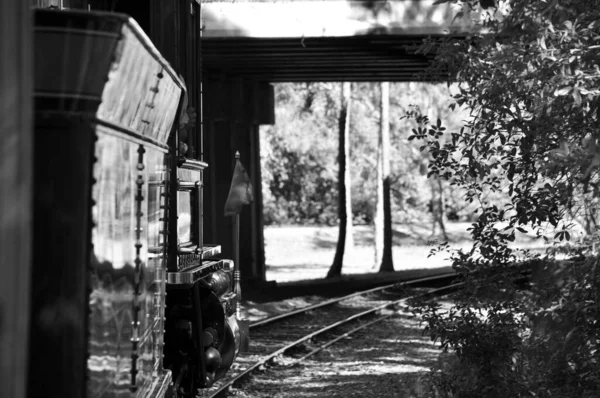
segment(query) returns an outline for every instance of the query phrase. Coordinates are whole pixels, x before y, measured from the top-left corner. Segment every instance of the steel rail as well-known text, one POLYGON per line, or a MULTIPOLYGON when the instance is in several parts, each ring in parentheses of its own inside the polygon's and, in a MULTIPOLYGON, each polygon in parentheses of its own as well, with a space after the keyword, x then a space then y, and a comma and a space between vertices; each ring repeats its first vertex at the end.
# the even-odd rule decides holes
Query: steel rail
POLYGON ((341 335, 314 349, 305 355, 291 362, 290 365, 293 365, 303 361, 334 344, 339 341, 371 325, 392 317, 396 313, 390 313, 392 314, 387 314, 368 322, 349 331, 341 335))
MULTIPOLYGON (((341 335, 314 349, 305 355, 300 358, 293 361, 290 365, 293 365, 302 361, 325 349, 343 339, 367 327, 396 315, 396 313, 389 314, 383 315, 378 318, 368 322, 353 329, 341 335)), ((448 289, 452 290, 458 287, 463 285, 463 282, 436 289, 439 290, 437 291, 448 289)), ((412 296, 413 298, 419 296, 425 296, 433 292, 431 290, 420 295, 412 296)), ((397 300, 401 301, 409 299, 412 297, 408 297, 403 299, 397 300)), ((440 294, 439 296, 443 296, 452 292, 449 292, 444 294, 440 294)), ((396 305, 399 304, 397 301, 396 305)))
POLYGON ((402 282, 391 284, 353 293, 349 295, 328 300, 312 305, 304 307, 282 314, 270 317, 254 322, 248 326, 252 329, 255 329, 263 326, 313 310, 334 304, 344 300, 374 292, 381 291, 393 287, 406 286, 440 280, 458 275, 454 271, 433 276, 402 282))
POLYGON ((385 303, 359 313, 355 314, 340 321, 336 322, 304 336, 265 356, 240 373, 223 385, 216 391, 207 397, 210 398, 216 398, 222 396, 229 388, 261 366, 290 349, 321 334, 325 333, 342 325, 376 312, 381 310, 415 298, 431 295, 439 295, 443 291, 448 291, 442 295, 448 294, 463 286, 463 282, 443 287, 429 290, 426 292, 385 303))
MULTIPOLYGON (((396 315, 396 313, 390 313, 392 314, 387 314, 361 325, 341 335, 314 349, 300 358, 293 361, 289 364, 291 366, 303 361, 343 339, 367 327, 396 315)), ((445 287, 440 288, 437 290, 452 289, 461 286, 465 283, 461 282, 456 284, 445 287)), ((528 278, 525 276, 516 279, 515 281, 519 281, 528 278)), ((422 294, 424 296, 431 292, 427 292, 422 294)), ((446 294, 441 294, 440 297, 446 294)))

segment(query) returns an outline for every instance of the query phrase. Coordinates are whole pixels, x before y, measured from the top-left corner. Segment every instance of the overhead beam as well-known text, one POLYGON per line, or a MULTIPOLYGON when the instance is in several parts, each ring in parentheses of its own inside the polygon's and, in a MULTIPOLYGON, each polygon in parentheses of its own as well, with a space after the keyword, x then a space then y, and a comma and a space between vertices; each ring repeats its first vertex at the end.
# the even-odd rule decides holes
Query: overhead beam
POLYGON ((411 35, 373 35, 342 37, 278 38, 249 38, 245 37, 213 38, 204 39, 202 43, 203 65, 208 77, 215 75, 243 76, 254 79, 269 82, 317 81, 388 81, 403 82, 419 80, 420 73, 425 71, 435 57, 435 53, 424 54, 416 53, 419 46, 427 38, 437 41, 448 36, 442 35, 429 36, 409 34, 411 35))

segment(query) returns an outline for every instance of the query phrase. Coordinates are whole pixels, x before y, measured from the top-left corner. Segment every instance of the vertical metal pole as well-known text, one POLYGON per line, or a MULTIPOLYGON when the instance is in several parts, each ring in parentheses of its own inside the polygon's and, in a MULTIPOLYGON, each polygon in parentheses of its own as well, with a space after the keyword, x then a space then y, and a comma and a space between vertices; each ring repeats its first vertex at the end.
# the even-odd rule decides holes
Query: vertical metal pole
POLYGON ((249 324, 247 320, 242 319, 242 308, 241 281, 241 277, 239 261, 239 242, 240 220, 239 214, 234 215, 234 229, 233 227, 234 235, 234 282, 236 298, 235 318, 236 318, 240 334, 240 346, 239 353, 245 353, 249 351, 249 324))
POLYGON ((203 97, 203 75, 204 77, 202 66, 203 57, 202 53, 203 31, 204 30, 203 23, 203 19, 202 4, 200 1, 199 6, 199 13, 198 17, 199 23, 199 31, 198 55, 199 80, 199 91, 200 89, 199 98, 198 110, 199 120, 199 144, 197 143, 199 147, 200 156, 200 160, 204 161, 204 143, 203 139, 204 135, 204 120, 203 97))
POLYGON ((234 287, 236 295, 236 317, 238 320, 241 319, 241 302, 242 298, 241 293, 241 278, 239 262, 239 241, 240 221, 240 217, 238 213, 234 216, 233 239, 234 267, 234 287))
MULTIPOLYGON (((203 181, 196 182, 197 188, 197 193, 198 215, 198 219, 197 242, 198 246, 197 250, 200 255, 200 264, 202 264, 203 240, 203 181)), ((203 176, 203 172, 201 172, 201 176, 203 176)), ((203 179, 203 177, 200 178, 203 179)))

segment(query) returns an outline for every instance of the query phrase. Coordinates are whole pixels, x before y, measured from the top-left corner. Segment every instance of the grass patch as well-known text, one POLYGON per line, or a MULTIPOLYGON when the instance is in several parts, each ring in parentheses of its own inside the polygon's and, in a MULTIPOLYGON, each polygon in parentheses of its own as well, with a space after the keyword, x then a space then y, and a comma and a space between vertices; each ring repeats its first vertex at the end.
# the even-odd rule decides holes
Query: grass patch
MULTIPOLYGON (((266 279, 270 281, 285 282, 325 278, 334 257, 338 234, 338 227, 290 225, 286 226, 265 226, 266 279)), ((443 240, 441 236, 431 236, 430 224, 393 225, 393 257, 395 270, 430 269, 446 267, 450 265, 447 254, 443 253, 428 258, 431 249, 443 240)), ((374 257, 375 253, 373 227, 361 225, 353 228, 354 248, 347 250, 342 273, 347 275, 375 273, 379 268, 374 266, 374 257)), ((470 223, 448 223, 447 232, 451 248, 470 248, 472 244, 468 230, 470 223)), ((538 250, 543 249, 541 242, 528 235, 521 235, 516 243, 520 247, 538 250)))

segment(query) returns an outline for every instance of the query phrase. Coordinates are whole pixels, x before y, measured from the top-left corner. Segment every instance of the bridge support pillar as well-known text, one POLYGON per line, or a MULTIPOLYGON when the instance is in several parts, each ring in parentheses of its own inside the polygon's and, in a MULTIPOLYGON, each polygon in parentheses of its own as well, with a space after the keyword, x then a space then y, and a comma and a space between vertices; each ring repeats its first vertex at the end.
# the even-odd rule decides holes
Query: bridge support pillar
POLYGON ((204 138, 205 160, 210 164, 205 176, 206 185, 205 196, 205 234, 207 243, 217 243, 222 245, 224 256, 232 256, 232 220, 223 216, 224 204, 228 194, 234 165, 234 155, 236 151, 240 152, 242 162, 252 181, 255 201, 242 210, 240 224, 240 259, 243 282, 265 282, 265 265, 260 160, 260 142, 259 129, 261 124, 274 124, 274 102, 273 87, 265 83, 221 76, 205 76, 204 85, 204 138))

